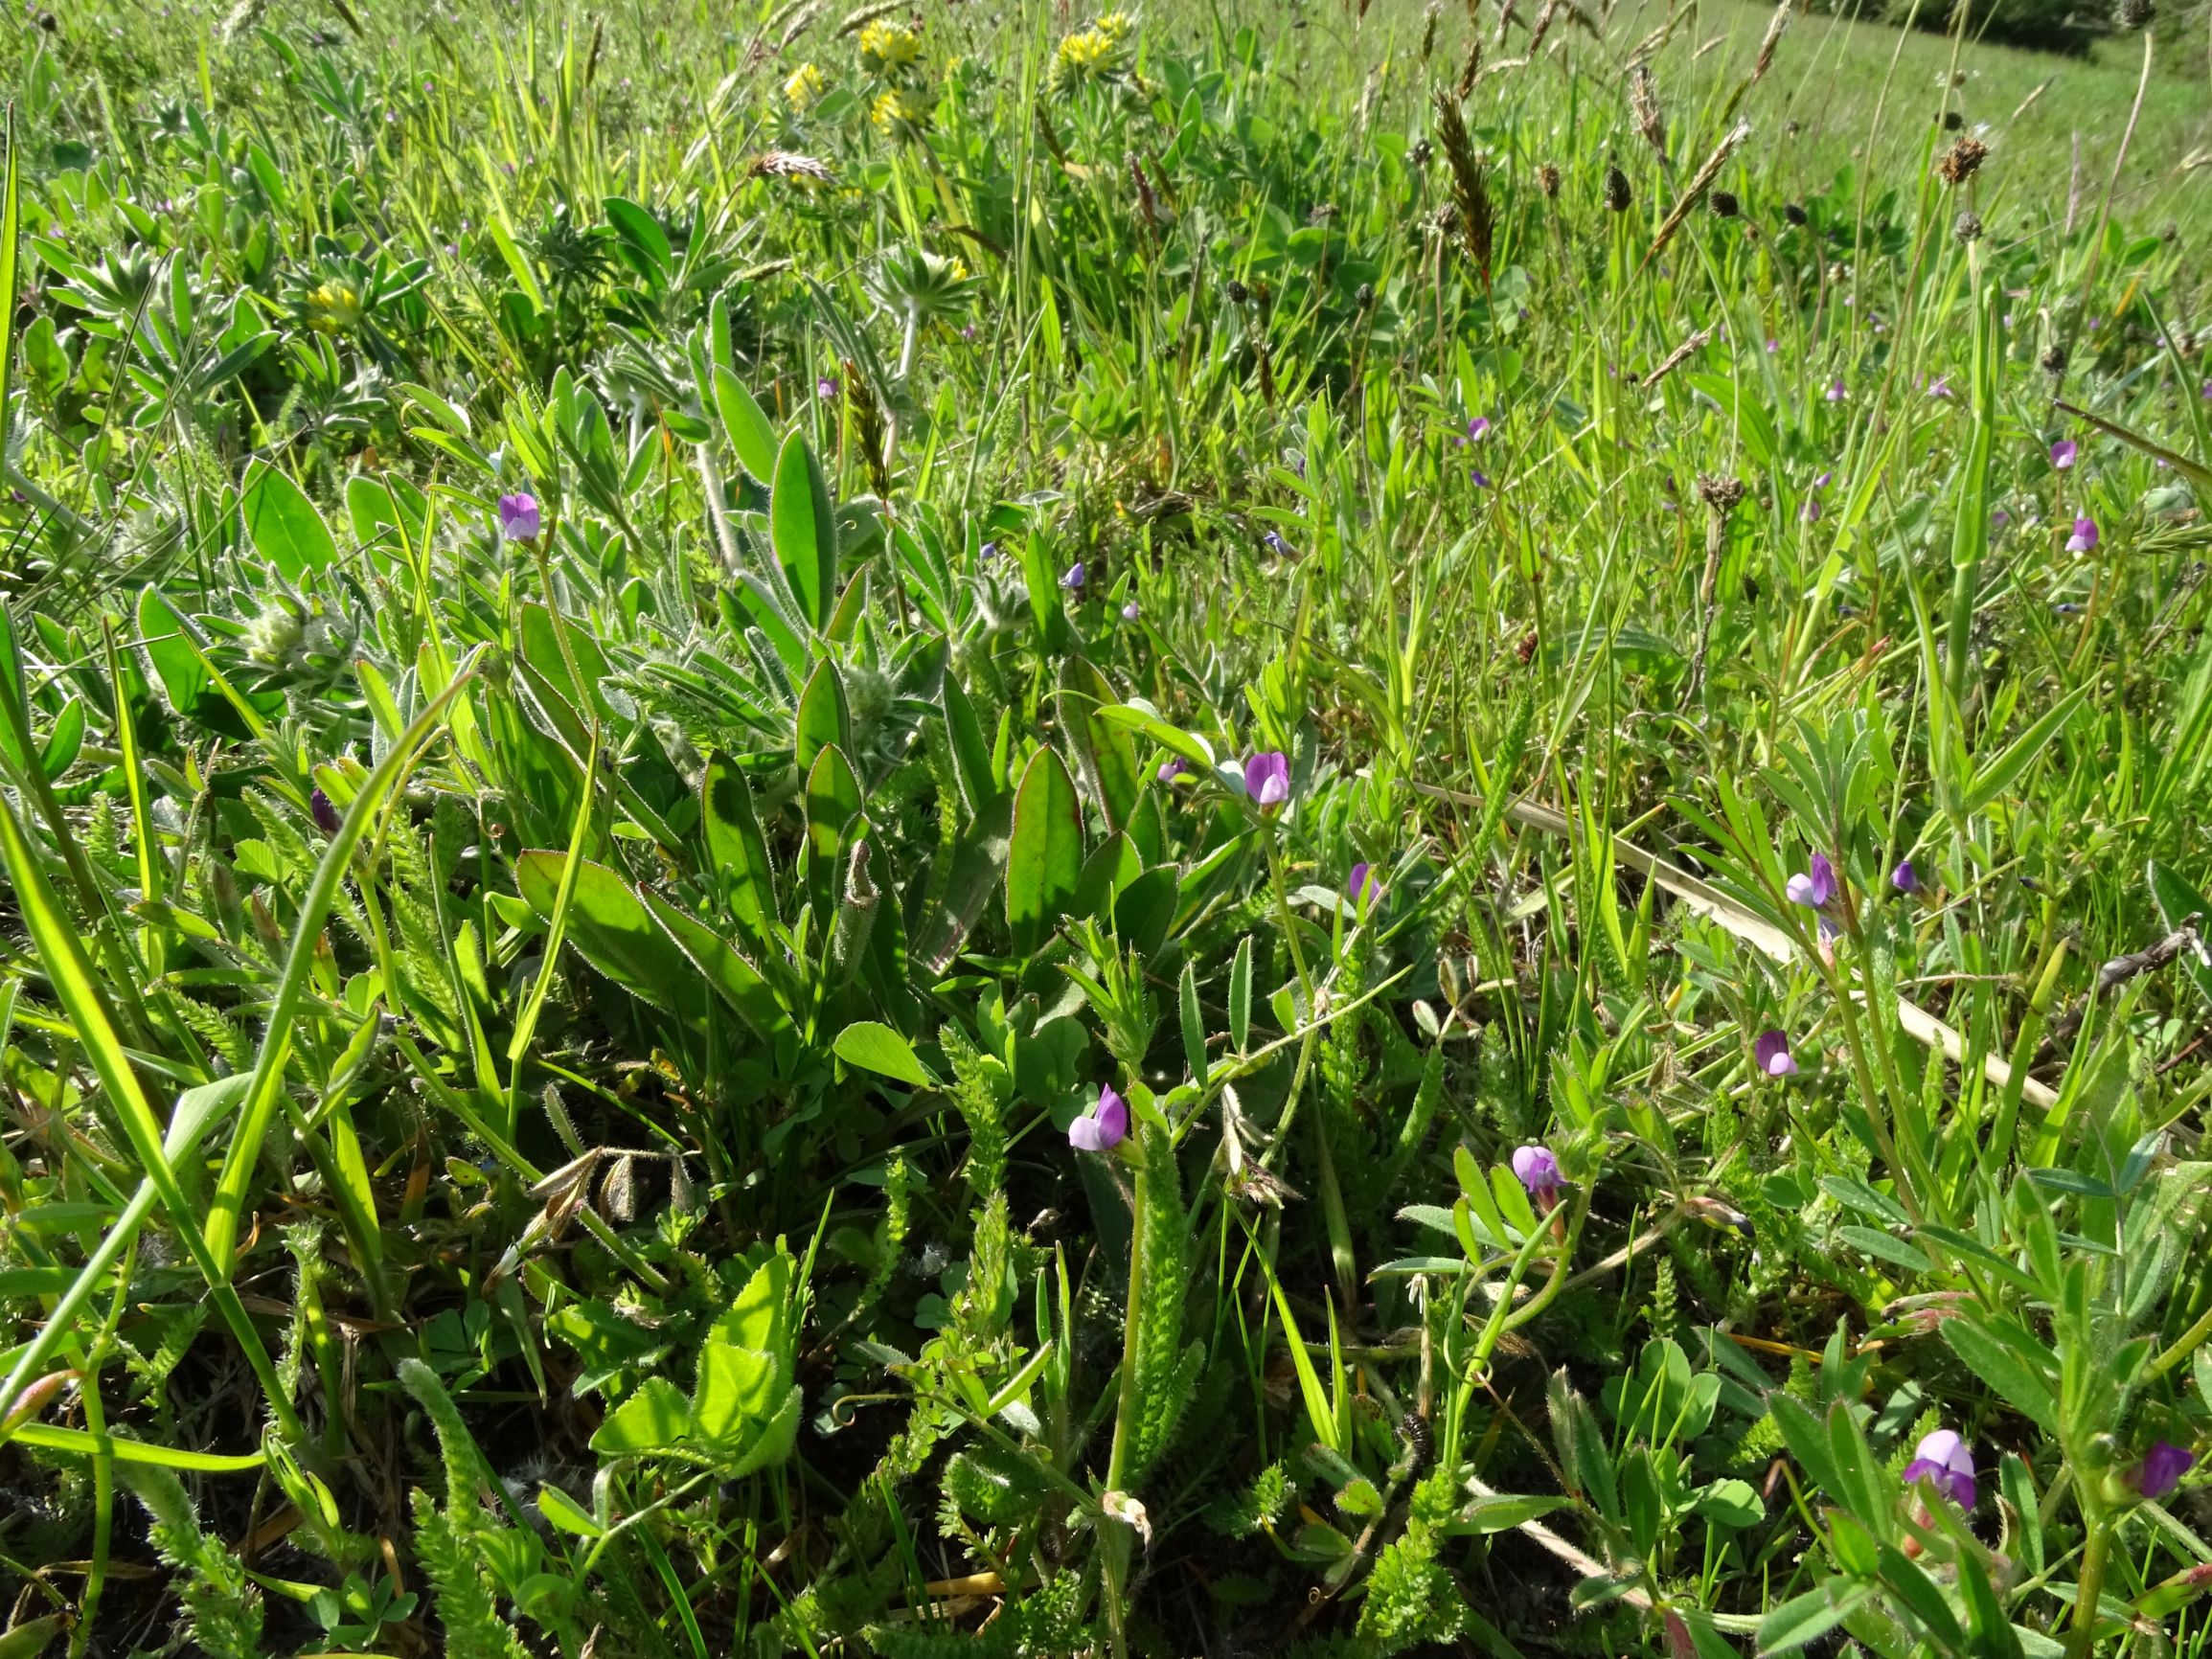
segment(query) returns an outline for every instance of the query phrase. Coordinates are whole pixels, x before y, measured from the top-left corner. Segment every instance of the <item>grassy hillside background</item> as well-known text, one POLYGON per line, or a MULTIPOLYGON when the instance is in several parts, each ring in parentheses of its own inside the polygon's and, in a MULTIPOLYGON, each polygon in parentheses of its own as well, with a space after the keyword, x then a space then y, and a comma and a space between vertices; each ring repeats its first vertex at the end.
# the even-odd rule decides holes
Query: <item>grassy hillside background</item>
POLYGON ((2212 127, 2203 11, 2099 17, 2069 57, 1783 8, 1539 5, 764 6, 81 1, 0 24, 12 123, 0 220, 0 1655, 1400 1654, 2201 1654, 2212 1286, 2202 1243, 2212 921, 2212 127))

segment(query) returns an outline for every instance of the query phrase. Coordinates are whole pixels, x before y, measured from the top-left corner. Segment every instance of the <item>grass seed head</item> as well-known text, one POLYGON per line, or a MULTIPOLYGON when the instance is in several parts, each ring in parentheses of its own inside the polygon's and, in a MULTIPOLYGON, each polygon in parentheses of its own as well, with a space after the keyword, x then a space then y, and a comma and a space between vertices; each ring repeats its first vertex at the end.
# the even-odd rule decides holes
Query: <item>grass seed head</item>
POLYGON ((2117 20, 2121 29, 2131 31, 2143 29, 2152 22, 2155 14, 2155 8, 2152 0, 2121 0, 2117 10, 2117 20))
POLYGON ((1938 163, 1939 175, 1949 184, 1954 187, 1962 185, 1971 179, 1979 169, 1988 153, 1987 146, 1972 135, 1961 135, 1938 163))
POLYGON ((1697 486, 1698 496, 1717 517, 1725 517, 1744 498, 1746 492, 1745 485, 1738 478, 1708 475, 1699 475, 1697 486))
POLYGON ((1557 200, 1562 185, 1562 170, 1554 164, 1547 162, 1539 165, 1537 170, 1537 177, 1540 192, 1547 200, 1557 200))
POLYGON ((1604 193, 1607 207, 1615 214, 1625 213, 1631 205, 1633 198, 1629 179, 1617 165, 1608 165, 1604 182, 1604 193))

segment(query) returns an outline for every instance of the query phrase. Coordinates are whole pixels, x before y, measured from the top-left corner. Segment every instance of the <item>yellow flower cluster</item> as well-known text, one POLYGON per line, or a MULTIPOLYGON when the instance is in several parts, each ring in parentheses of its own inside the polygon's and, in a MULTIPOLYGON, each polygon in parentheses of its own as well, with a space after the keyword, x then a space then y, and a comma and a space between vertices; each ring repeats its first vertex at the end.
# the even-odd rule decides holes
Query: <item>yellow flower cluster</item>
POLYGON ((328 334, 349 330, 359 323, 363 314, 358 294, 350 284, 326 281, 308 294, 309 326, 328 334))
POLYGON ((878 131, 891 138, 909 139, 918 136, 927 129, 933 113, 933 102, 922 93, 899 88, 888 88, 879 95, 873 105, 872 119, 878 131))
POLYGON ((814 63, 803 62, 787 80, 783 89, 787 100, 794 113, 804 113, 821 97, 826 88, 826 79, 814 63))
POLYGON ((917 66, 922 55, 922 42, 916 31, 902 25, 879 20, 866 26, 860 33, 858 45, 862 66, 870 75, 887 81, 896 81, 917 66))
POLYGON ((1117 10, 1095 19, 1087 28, 1064 37, 1058 50, 1054 70, 1055 82, 1065 85, 1115 79, 1121 68, 1120 59, 1134 24, 1128 13, 1117 10))

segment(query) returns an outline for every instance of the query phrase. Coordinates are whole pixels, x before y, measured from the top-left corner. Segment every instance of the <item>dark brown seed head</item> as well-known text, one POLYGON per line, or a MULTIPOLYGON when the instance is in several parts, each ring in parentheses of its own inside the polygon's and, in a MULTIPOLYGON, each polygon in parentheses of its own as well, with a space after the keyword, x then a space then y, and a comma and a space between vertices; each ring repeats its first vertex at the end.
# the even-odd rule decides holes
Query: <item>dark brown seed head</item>
POLYGON ((2067 354, 2064 345, 2054 343, 2046 352, 2041 360, 2041 365, 2046 373, 2054 376, 2063 375, 2067 366, 2067 354))
POLYGON ((1963 210, 1956 217, 1953 229, 1954 237, 1963 243, 1970 243, 1979 239, 1985 232, 1980 216, 1971 210, 1963 210))
POLYGON ((1414 145, 1408 153, 1411 164, 1417 169, 1425 169, 1434 157, 1434 147, 1428 139, 1423 138, 1414 145))
POLYGON ((54 13, 49 11, 40 13, 38 20, 38 26, 44 32, 51 34, 57 32, 58 27, 57 20, 54 13))
POLYGON ((1954 187, 1965 183, 1973 176, 1988 153, 1987 146, 1972 136, 1962 134, 1939 161, 1938 170, 1944 180, 1954 187))
POLYGON ((2150 25, 2155 13, 2155 9, 2151 0, 2121 0, 2116 12, 2120 27, 2125 30, 2137 30, 2150 25))
POLYGON ((1787 222, 1793 226, 1804 227, 1809 221, 1809 216, 1805 209, 1797 202, 1785 203, 1782 212, 1787 222))
POLYGON ((1741 213, 1740 199, 1732 193, 1725 190, 1714 190, 1708 198, 1711 211, 1718 216, 1723 218, 1734 218, 1741 213))
POLYGON ((1744 483, 1736 478, 1700 475, 1697 485, 1698 497, 1717 515, 1724 517, 1742 501, 1746 491, 1744 483))
POLYGON ((1225 294, 1233 305, 1243 306, 1248 302, 1250 296, 1248 288, 1240 281, 1232 278, 1225 284, 1225 294))
POLYGON ((1536 171, 1540 191, 1546 199, 1557 199, 1562 186, 1562 173, 1557 166, 1548 162, 1540 165, 1536 171))
POLYGON ((1943 112, 1941 123, 1944 130, 1953 132, 1962 130, 1964 124, 1964 114, 1956 109, 1949 109, 1943 112))
POLYGON ((1616 165, 1609 165, 1605 175, 1604 187, 1606 206, 1616 214, 1626 212, 1632 203, 1632 194, 1628 177, 1616 165))

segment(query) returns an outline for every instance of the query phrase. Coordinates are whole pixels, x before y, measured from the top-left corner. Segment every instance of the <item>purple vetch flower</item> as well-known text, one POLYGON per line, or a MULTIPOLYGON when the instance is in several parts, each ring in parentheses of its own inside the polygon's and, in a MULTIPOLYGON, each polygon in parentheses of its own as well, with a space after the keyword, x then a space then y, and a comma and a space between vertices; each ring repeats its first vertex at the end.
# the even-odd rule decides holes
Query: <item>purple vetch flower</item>
POLYGON ((1486 489, 1492 488, 1492 482, 1488 475, 1479 469, 1471 469, 1471 481, 1477 489, 1486 489))
POLYGON ((1547 1213, 1556 1204, 1563 1183, 1559 1163, 1551 1150, 1540 1145, 1519 1147, 1512 1155, 1510 1166, 1534 1201, 1547 1213))
POLYGON ((2212 401, 2212 378, 2208 378, 2203 383, 2201 389, 2201 400, 2212 401))
POLYGON ((1354 864, 1350 872, 1347 888, 1348 896, 1357 903, 1363 901, 1371 905, 1380 903, 1382 889, 1379 878, 1374 875, 1372 865, 1367 860, 1354 864))
POLYGON ((1125 1139, 1129 1127, 1129 1111, 1125 1100, 1109 1084, 1103 1085, 1093 1111, 1076 1119, 1069 1126, 1067 1134, 1070 1145, 1080 1151, 1108 1152, 1125 1139))
POLYGON ((1953 395, 1948 375, 1940 375, 1927 386, 1927 395, 1933 398, 1950 398, 1953 395))
POLYGON ((327 835, 337 835, 342 824, 342 816, 325 791, 319 785, 310 792, 309 803, 311 815, 318 828, 327 835))
POLYGON ((2074 466, 2078 452, 2078 446, 2074 441, 2062 439, 2050 444, 2049 458, 2053 467, 2060 470, 2069 469, 2074 466))
POLYGON ((2142 1497, 2150 1501, 2160 1501, 2175 1490, 2183 1475, 2192 1467, 2197 1460, 2193 1451, 2159 1439, 2145 1454, 2136 1475, 2137 1488, 2142 1497))
POLYGON ((1824 471, 1812 482, 1801 505, 1799 517, 1802 522, 1816 522, 1823 516, 1823 510, 1818 498, 1820 490, 1826 487, 1832 478, 1832 471, 1824 471))
POLYGON ((1079 560, 1071 566, 1059 580, 1059 585, 1071 592, 1082 588, 1086 579, 1086 567, 1084 561, 1079 560))
POLYGON ((525 490, 500 496, 496 505, 502 536, 509 540, 534 540, 539 535, 541 527, 541 509, 536 497, 525 490))
POLYGON ((1769 354, 1779 353, 1780 346, 1778 338, 1770 336, 1765 340, 1765 350, 1769 354))
POLYGON ((1120 614, 1126 623, 1133 624, 1138 621, 1140 614, 1139 602, 1134 599, 1130 599, 1121 608, 1120 614))
POLYGON ((1160 783, 1168 784, 1187 770, 1185 761, 1178 757, 1172 757, 1160 764, 1156 770, 1155 776, 1160 783))
POLYGON ((1468 443, 1477 442, 1487 435, 1493 424, 1488 417, 1476 416, 1469 420, 1466 430, 1466 439, 1468 443))
POLYGON ((2099 531, 2093 519, 2082 515, 2074 520, 2072 534, 2065 544, 2065 551, 2080 554, 2093 550, 2099 543, 2099 531))
POLYGON ((1912 863, 1908 857, 1900 861, 1891 873, 1890 878, 1893 889, 1902 894, 1910 895, 1918 892, 1920 884, 1912 863))
POLYGON ((1244 763, 1243 776, 1247 794, 1254 804, 1264 812, 1286 802, 1289 793, 1289 771, 1286 755, 1275 751, 1261 751, 1253 754, 1244 763))
POLYGON ((1796 1075, 1799 1068, 1790 1052, 1786 1034, 1777 1029, 1764 1032, 1755 1039, 1753 1051, 1755 1061, 1764 1074, 1776 1078, 1796 1075))
POLYGON ((1812 855, 1809 871, 1790 875, 1786 884, 1786 896, 1791 902, 1818 910, 1824 908, 1835 899, 1839 889, 1833 866, 1824 853, 1816 852, 1812 855))
POLYGON ((817 379, 817 394, 819 398, 825 401, 833 400, 839 394, 841 388, 839 378, 832 375, 824 375, 817 379))
POLYGON ((1844 380, 1839 376, 1832 380, 1824 395, 1827 401, 1834 403, 1845 400, 1848 395, 1844 380))
POLYGON ((1928 1434, 1918 1444, 1914 1460, 1904 1469, 1904 1480, 1909 1485, 1925 1478, 1933 1482, 1937 1489, 1962 1510, 1971 1511, 1974 1507, 1977 1493, 1975 1470, 1970 1447, 1956 1432, 1945 1429, 1928 1434))
POLYGON ((1000 549, 996 540, 988 540, 981 544, 978 555, 979 562, 990 562, 996 559, 1000 554, 1000 549))
POLYGON ((1279 532, 1269 528, 1264 534, 1262 538, 1265 545, 1278 557, 1289 557, 1290 549, 1279 532))

